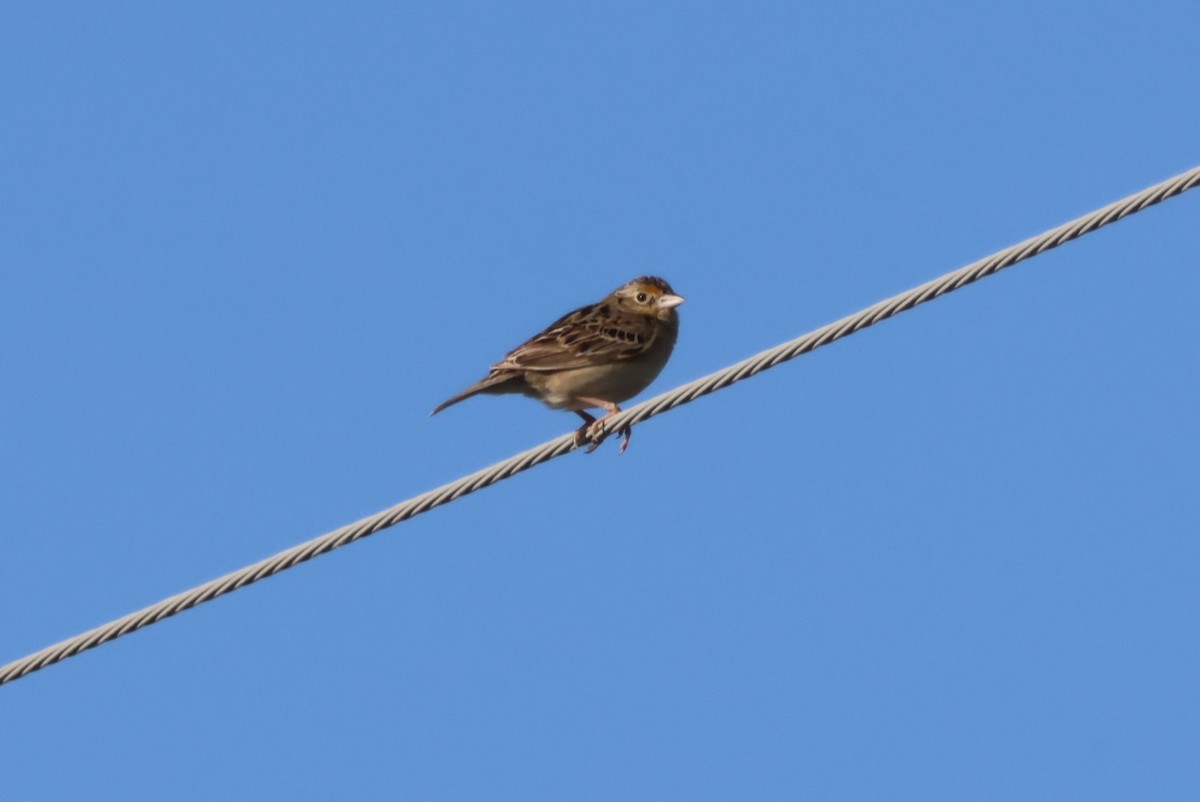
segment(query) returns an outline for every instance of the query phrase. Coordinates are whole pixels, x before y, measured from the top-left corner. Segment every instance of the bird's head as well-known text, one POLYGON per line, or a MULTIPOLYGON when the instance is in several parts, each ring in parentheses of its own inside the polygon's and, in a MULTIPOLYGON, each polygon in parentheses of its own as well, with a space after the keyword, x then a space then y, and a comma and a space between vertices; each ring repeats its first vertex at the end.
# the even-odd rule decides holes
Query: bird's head
POLYGON ((654 317, 666 323, 676 316, 675 308, 684 302, 684 298, 676 294, 668 283, 659 277, 644 276, 633 280, 614 291, 611 296, 622 309, 638 314, 654 317))

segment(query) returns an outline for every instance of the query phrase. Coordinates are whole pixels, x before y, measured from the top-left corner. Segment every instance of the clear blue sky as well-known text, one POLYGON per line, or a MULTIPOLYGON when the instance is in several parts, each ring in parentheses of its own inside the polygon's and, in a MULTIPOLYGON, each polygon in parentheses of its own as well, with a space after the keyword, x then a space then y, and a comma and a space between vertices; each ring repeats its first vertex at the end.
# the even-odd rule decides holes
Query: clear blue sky
MULTIPOLYGON (((428 410, 557 316, 644 272, 664 275, 687 300, 678 351, 651 392, 667 389, 974 260, 1200 163, 1200 8, 1195 3, 351 4, 12 3, 0 16, 0 349, 0 614, 0 661, 5 663, 569 431, 576 419, 517 397, 475 399, 430 420, 428 410)), ((1196 799, 1200 794, 1200 507, 1197 489, 1200 192, 1195 192, 638 428, 629 453, 574 454, 282 575, 0 688, 0 770, 6 799, 596 799, 1196 799)))

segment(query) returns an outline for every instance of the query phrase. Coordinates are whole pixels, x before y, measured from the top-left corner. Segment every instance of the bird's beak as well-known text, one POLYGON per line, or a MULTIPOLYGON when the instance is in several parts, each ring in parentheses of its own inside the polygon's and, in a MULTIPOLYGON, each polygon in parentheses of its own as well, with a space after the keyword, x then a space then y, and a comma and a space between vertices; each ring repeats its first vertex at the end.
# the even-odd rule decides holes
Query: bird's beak
POLYGON ((684 303, 686 299, 681 296, 670 294, 664 294, 658 298, 658 307, 665 309, 672 309, 684 303))

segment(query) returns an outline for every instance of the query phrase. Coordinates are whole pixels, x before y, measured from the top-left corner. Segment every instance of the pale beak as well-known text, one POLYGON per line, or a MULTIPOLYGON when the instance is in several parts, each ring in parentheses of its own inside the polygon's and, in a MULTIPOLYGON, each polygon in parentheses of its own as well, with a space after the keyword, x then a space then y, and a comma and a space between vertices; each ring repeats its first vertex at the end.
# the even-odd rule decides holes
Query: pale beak
POLYGON ((659 297, 657 304, 660 308, 669 310, 678 306, 685 302, 685 298, 677 295, 669 294, 665 294, 659 297))

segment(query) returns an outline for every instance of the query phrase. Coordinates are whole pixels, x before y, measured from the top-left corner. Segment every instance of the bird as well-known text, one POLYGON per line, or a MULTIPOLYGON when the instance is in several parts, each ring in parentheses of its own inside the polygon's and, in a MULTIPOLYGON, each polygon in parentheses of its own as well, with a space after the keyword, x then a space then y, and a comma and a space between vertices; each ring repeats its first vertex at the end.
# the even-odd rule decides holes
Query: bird
MULTIPOLYGON (((652 383, 666 364, 676 344, 679 326, 677 307, 686 301, 663 278, 643 275, 619 287, 599 301, 570 312, 512 350, 480 380, 438 405, 430 416, 477 394, 520 394, 539 400, 552 409, 573 411, 585 421, 574 435, 575 448, 590 441, 589 454, 604 440, 603 423, 621 411, 619 404, 639 394, 652 383), (603 409, 605 414, 597 419, 588 409, 603 409)), ((623 437, 619 453, 625 452, 632 434, 628 425, 620 431, 623 437)))

